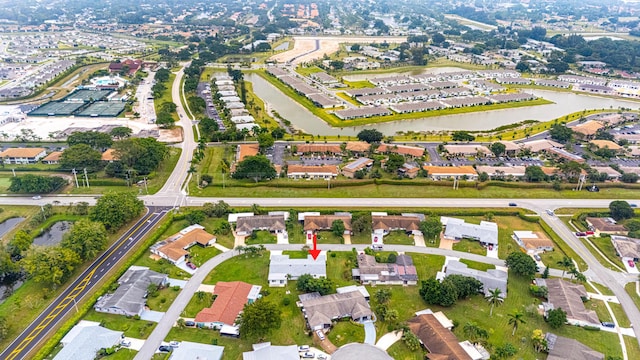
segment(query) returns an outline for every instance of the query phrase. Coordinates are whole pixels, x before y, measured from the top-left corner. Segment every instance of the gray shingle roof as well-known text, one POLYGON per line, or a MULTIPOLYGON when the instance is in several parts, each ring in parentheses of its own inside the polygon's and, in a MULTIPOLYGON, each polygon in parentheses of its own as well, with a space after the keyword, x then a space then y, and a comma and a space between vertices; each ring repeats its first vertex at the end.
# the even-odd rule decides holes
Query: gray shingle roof
POLYGON ((121 338, 122 332, 115 331, 107 329, 94 322, 82 321, 77 325, 62 339, 63 347, 61 351, 54 357, 54 360, 93 360, 97 352, 102 348, 108 348, 114 346, 121 338))
POLYGON ((321 254, 315 261, 309 254, 306 259, 292 259, 287 255, 273 255, 270 260, 268 280, 270 281, 279 280, 286 280, 289 274, 293 280, 304 274, 309 274, 315 277, 326 277, 326 256, 321 254))
POLYGON ((507 284, 508 274, 504 271, 493 269, 487 270, 486 272, 474 269, 470 269, 467 265, 456 260, 449 260, 445 272, 446 276, 455 274, 472 277, 483 283, 483 289, 486 295, 491 290, 498 288, 501 290, 503 297, 506 297, 507 291, 507 284))
POLYGON ((131 266, 122 276, 118 281, 120 285, 114 293, 105 295, 96 303, 95 307, 96 311, 109 312, 122 312, 129 316, 139 315, 144 306, 145 302, 144 295, 146 294, 148 286, 152 283, 159 285, 166 281, 167 275, 158 273, 145 267, 131 266))

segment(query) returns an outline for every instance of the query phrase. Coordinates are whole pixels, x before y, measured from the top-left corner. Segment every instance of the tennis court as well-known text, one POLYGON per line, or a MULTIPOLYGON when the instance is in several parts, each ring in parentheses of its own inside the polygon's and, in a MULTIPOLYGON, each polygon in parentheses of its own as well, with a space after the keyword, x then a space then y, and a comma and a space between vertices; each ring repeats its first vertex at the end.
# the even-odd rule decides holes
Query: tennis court
POLYGON ((86 108, 80 112, 76 114, 76 116, 93 117, 116 117, 124 110, 125 106, 124 102, 115 101, 111 102, 103 101, 98 101, 93 103, 86 108))
POLYGON ((70 115, 85 104, 80 102, 76 103, 72 103, 58 102, 53 101, 45 104, 37 108, 29 113, 29 116, 66 116, 70 115))
POLYGON ((77 101, 88 102, 92 100, 95 101, 103 100, 104 98, 112 92, 112 90, 93 90, 81 89, 83 90, 78 90, 66 96, 63 100, 66 101, 77 101))

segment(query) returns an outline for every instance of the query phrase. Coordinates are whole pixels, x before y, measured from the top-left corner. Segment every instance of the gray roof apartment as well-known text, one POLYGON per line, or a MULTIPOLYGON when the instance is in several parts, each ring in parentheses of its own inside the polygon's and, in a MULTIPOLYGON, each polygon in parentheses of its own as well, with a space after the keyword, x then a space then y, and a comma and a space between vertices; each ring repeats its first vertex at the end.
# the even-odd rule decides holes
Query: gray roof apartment
POLYGON ((495 269, 491 269, 484 271, 468 268, 467 265, 456 260, 449 260, 446 266, 445 275, 454 275, 454 274, 472 277, 483 283, 483 290, 486 296, 489 292, 489 291, 497 288, 501 290, 503 297, 506 297, 507 291, 507 286, 508 274, 504 271, 495 269))
POLYGON ((592 349, 574 339, 558 336, 552 333, 548 333, 544 336, 547 343, 548 353, 547 360, 602 360, 605 358, 603 354, 592 349))
POLYGON ((224 347, 220 346, 197 343, 185 341, 181 341, 179 347, 173 349, 169 360, 218 360, 222 359, 224 347))
POLYGON ((239 217, 236 224, 236 233, 250 234, 254 231, 259 230, 267 230, 271 232, 283 231, 286 229, 285 220, 283 215, 257 215, 253 216, 239 217))
POLYGON ((365 254, 359 254, 357 258, 358 264, 358 268, 352 270, 352 274, 359 279, 362 283, 383 284, 414 284, 418 281, 417 271, 410 256, 402 254, 397 256, 396 262, 392 264, 388 263, 378 263, 373 256, 365 254))
POLYGON ((373 313, 365 297, 358 291, 353 291, 340 294, 333 294, 316 297, 309 296, 309 299, 300 299, 303 310, 309 326, 312 330, 327 328, 331 326, 333 320, 349 317, 355 321, 362 319, 370 319, 373 313))
POLYGON ((103 327, 96 322, 82 320, 68 332, 61 341, 63 348, 54 358, 54 360, 91 360, 95 359, 97 352, 102 348, 109 348, 117 344, 120 340, 123 333, 118 331, 114 331, 103 327))
POLYGON ((361 107, 359 108, 355 108, 335 111, 334 113, 338 118, 343 119, 348 119, 363 118, 377 116, 384 116, 393 114, 389 110, 383 107, 361 107))
POLYGON ((131 266, 118 280, 119 286, 113 294, 108 294, 104 295, 94 304, 95 311, 102 312, 120 314, 130 316, 139 315, 144 308, 146 302, 144 297, 150 284, 160 285, 166 282, 169 277, 165 274, 161 274, 145 267, 131 266))
POLYGON ((299 360, 300 356, 296 345, 282 346, 274 346, 269 342, 252 345, 253 351, 247 352, 243 352, 243 360, 299 360))
POLYGON ((287 281, 288 276, 295 281, 300 275, 309 274, 315 278, 326 277, 326 256, 322 253, 315 261, 309 254, 306 259, 293 259, 288 256, 290 255, 272 255, 270 259, 268 280, 271 286, 271 282, 287 281))
POLYGON ((441 216, 441 222, 445 227, 444 234, 445 238, 458 240, 463 239, 470 239, 479 241, 482 243, 496 245, 498 244, 498 228, 497 224, 492 222, 482 221, 479 225, 475 224, 467 223, 462 219, 453 218, 441 216))
POLYGON ((574 284, 561 279, 546 279, 546 284, 548 291, 548 303, 552 304, 554 309, 561 308, 567 313, 567 320, 576 320, 584 323, 597 324, 601 324, 595 311, 586 309, 581 297, 587 297, 588 295, 584 286, 580 284, 574 284))

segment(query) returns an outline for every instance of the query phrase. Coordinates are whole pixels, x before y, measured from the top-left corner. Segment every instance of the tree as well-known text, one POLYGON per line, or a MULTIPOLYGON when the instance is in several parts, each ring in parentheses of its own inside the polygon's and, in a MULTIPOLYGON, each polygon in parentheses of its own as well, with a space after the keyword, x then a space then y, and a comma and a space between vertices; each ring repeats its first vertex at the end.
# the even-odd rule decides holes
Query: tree
POLYGON ((233 175, 233 179, 252 179, 256 182, 263 180, 267 180, 275 178, 277 174, 271 163, 265 156, 258 155, 256 156, 248 156, 243 160, 237 164, 236 171, 233 175))
POLYGON ((86 144, 76 144, 78 145, 73 145, 63 151, 59 163, 61 169, 68 170, 75 169, 80 171, 85 168, 86 168, 88 172, 95 172, 101 170, 103 165, 101 160, 102 156, 101 152, 86 144))
POLYGON ((203 204, 203 210, 206 214, 206 215, 211 217, 214 216, 220 218, 226 215, 231 212, 231 208, 230 208, 229 204, 221 200, 220 200, 214 204, 212 203, 207 203, 203 204))
POLYGON ((115 157, 124 164, 126 168, 135 170, 137 174, 144 175, 149 174, 156 169, 168 153, 168 149, 166 145, 157 141, 155 138, 148 137, 146 138, 133 138, 121 140, 114 143, 113 148, 115 157))
POLYGON ((259 134, 258 137, 259 148, 261 152, 263 152, 268 148, 272 147, 273 146, 275 141, 271 133, 264 132, 259 134))
POLYGON ((541 329, 535 329, 534 331, 533 329, 531 340, 533 345, 536 352, 540 352, 541 351, 546 350, 546 342, 544 336, 544 335, 541 329))
POLYGON ((131 128, 124 126, 120 126, 113 128, 110 132, 110 136, 117 139, 123 139, 128 138, 131 136, 132 132, 131 128))
POLYGON ((618 201, 612 201, 609 205, 610 214, 613 219, 618 220, 629 219, 633 217, 634 213, 633 209, 628 202, 624 201, 616 200, 618 201))
POLYGON ((203 222, 205 220, 206 216, 205 212, 201 210, 191 210, 186 214, 185 218, 191 225, 195 224, 199 224, 203 222))
POLYGON ((12 192, 23 193, 50 193, 55 191, 67 184, 67 181, 61 177, 57 176, 44 176, 28 174, 10 178, 10 185, 8 190, 12 192))
POLYGON ((562 124, 554 124, 549 131, 551 138, 557 141, 564 143, 568 141, 572 138, 573 134, 573 130, 569 128, 562 124))
POLYGON ((403 155, 392 153, 391 152, 388 156, 387 162, 385 163, 385 167, 387 172, 394 173, 405 163, 405 159, 403 155))
POLYGON ((379 143, 383 139, 384 135, 379 131, 375 129, 363 129, 357 134, 357 138, 362 141, 364 141, 368 143, 379 143))
POLYGON ((422 298, 429 304, 434 304, 446 307, 454 305, 458 297, 455 286, 452 282, 440 282, 434 278, 431 278, 425 281, 422 281, 419 292, 422 298))
POLYGON ((458 300, 459 299, 465 299, 471 296, 482 292, 483 288, 483 284, 478 280, 472 277, 454 274, 446 276, 442 282, 445 283, 445 282, 450 283, 455 287, 458 300))
POLYGON ((502 291, 498 288, 494 288, 496 289, 490 289, 488 294, 486 297, 487 301, 491 304, 490 315, 491 316, 492 316, 492 312, 495 305, 500 305, 504 300, 503 296, 502 295, 502 291))
POLYGON ((272 137, 276 140, 278 139, 282 139, 286 133, 286 131, 282 128, 279 127, 274 129, 271 132, 272 137))
POLYGON ((386 288, 379 288, 374 294, 374 299, 375 297, 377 303, 380 304, 386 304, 390 301, 392 294, 390 289, 386 288))
POLYGON ((46 247, 37 246, 32 248, 28 251, 26 256, 21 262, 25 270, 35 282, 47 283, 56 286, 61 284, 72 274, 75 267, 81 263, 80 257, 73 251, 60 246, 46 247))
POLYGON ((444 35, 440 33, 434 33, 432 37, 432 42, 435 44, 440 44, 447 40, 446 39, 444 35))
POLYGON ((12 257, 20 257, 24 252, 28 250, 32 243, 33 239, 26 231, 22 230, 18 230, 10 241, 7 245, 7 249, 9 253, 12 257))
POLYGON ((525 170, 525 177, 526 181, 531 182, 537 182, 546 180, 547 176, 546 175, 540 166, 534 165, 530 165, 532 166, 527 166, 525 170))
POLYGON ((163 112, 159 112, 161 113, 158 113, 155 122, 158 126, 164 129, 170 128, 174 126, 175 121, 173 117, 170 113, 163 112))
POLYGON ((513 272, 518 275, 529 277, 534 275, 537 271, 537 266, 535 260, 528 255, 524 253, 519 251, 515 251, 508 255, 505 261, 506 266, 513 272))
POLYGON ((256 45, 254 50, 257 52, 266 52, 271 50, 271 46, 270 44, 265 42, 266 43, 260 43, 257 45, 256 45))
POLYGON ((97 201, 95 206, 90 214, 91 220, 102 222, 108 231, 115 232, 126 223, 140 215, 144 208, 144 203, 136 197, 135 193, 129 192, 110 192, 100 197, 97 201))
POLYGON ((297 283, 297 288, 299 291, 307 293, 318 292, 322 295, 326 295, 332 293, 334 287, 332 281, 327 278, 314 278, 309 274, 303 274, 298 278, 297 283))
POLYGON ((440 222, 440 219, 433 215, 424 219, 424 221, 421 221, 419 226, 421 231, 425 238, 429 239, 431 243, 434 243, 442 231, 442 222, 440 222))
POLYGON ((564 277, 566 270, 570 269, 574 267, 574 264, 571 258, 566 256, 564 256, 561 261, 557 261, 557 265, 559 265, 563 270, 562 277, 564 277))
POLYGON ((239 321, 240 331, 241 336, 245 338, 262 340, 274 330, 279 329, 282 321, 281 316, 281 312, 278 306, 264 298, 261 298, 252 303, 245 305, 239 321))
POLYGON ((420 347, 420 341, 416 335, 411 331, 409 329, 405 329, 402 335, 402 339, 405 344, 409 350, 413 351, 417 351, 420 347))
POLYGON ((86 131, 84 132, 74 132, 67 137, 67 142, 70 147, 76 145, 83 144, 87 145, 96 150, 100 151, 104 151, 112 145, 113 141, 110 134, 93 131, 86 131))
POLYGON ((469 132, 465 131, 454 131, 452 135, 452 140, 455 141, 464 141, 466 142, 475 140, 475 136, 471 135, 469 132))
POLYGON ((520 311, 515 311, 515 312, 508 314, 509 320, 508 319, 508 324, 513 326, 512 336, 514 335, 517 329, 520 324, 524 324, 527 322, 524 318, 524 314, 520 311))
POLYGON ((572 160, 561 164, 558 167, 563 174, 569 179, 575 179, 579 176, 583 169, 583 168, 581 164, 577 162, 572 160))
POLYGON ((480 327, 474 322, 466 322, 463 328, 463 331, 465 335, 471 342, 475 344, 480 340, 486 340, 489 336, 488 332, 484 329, 480 327))
POLYGON ((504 345, 500 346, 495 349, 495 354, 494 354, 496 359, 504 359, 512 356, 516 354, 517 353, 517 349, 513 344, 509 343, 505 343, 504 345))
POLYGON ((79 220, 74 223, 70 231, 66 234, 61 243, 62 247, 73 251, 84 261, 94 258, 99 253, 107 247, 108 239, 106 229, 102 223, 90 221, 91 220, 85 218, 79 220))
POLYGON ((498 157, 504 154, 506 150, 506 145, 502 143, 498 142, 497 142, 490 144, 490 149, 495 156, 498 157))
POLYGON ((332 221, 331 230, 334 235, 341 238, 344 234, 345 230, 345 225, 343 220, 340 219, 332 221))
POLYGON ((621 181, 625 183, 637 183, 640 177, 639 178, 638 174, 628 172, 621 175, 620 180, 621 181))
POLYGON ((567 321, 567 315, 565 311, 561 308, 556 308, 558 309, 549 310, 547 314, 547 321, 552 328, 558 328, 565 324, 567 321))
POLYGON ((10 253, 4 246, 0 244, 0 283, 7 284, 11 284, 21 276, 21 269, 19 263, 15 261, 15 260, 10 253))

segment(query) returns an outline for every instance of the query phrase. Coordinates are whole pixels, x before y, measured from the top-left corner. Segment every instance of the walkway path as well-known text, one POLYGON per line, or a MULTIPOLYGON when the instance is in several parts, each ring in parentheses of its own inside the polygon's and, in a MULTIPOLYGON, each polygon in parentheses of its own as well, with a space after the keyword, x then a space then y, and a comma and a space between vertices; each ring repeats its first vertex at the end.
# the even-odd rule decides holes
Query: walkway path
POLYGON ((381 337, 375 345, 385 351, 395 343, 400 340, 401 340, 403 333, 402 331, 395 331, 386 334, 381 337))
POLYGON ((373 321, 366 321, 362 324, 364 325, 365 336, 364 343, 375 345, 376 337, 376 330, 375 325, 373 321))

